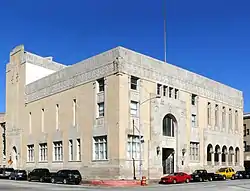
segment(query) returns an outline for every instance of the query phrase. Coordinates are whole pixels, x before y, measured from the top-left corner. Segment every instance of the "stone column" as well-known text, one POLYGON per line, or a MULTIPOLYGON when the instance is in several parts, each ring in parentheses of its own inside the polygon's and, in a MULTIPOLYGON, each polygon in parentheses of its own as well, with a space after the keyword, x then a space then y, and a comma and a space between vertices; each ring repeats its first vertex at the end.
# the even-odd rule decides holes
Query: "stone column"
POLYGON ((211 154, 211 159, 212 165, 213 167, 215 163, 214 158, 215 158, 214 155, 215 155, 213 151, 211 154))
POLYGON ((235 153, 233 153, 231 154, 232 158, 232 166, 235 166, 235 153))
POLYGON ((226 166, 228 166, 229 156, 229 154, 227 152, 225 155, 225 162, 226 166))
POLYGON ((219 161, 219 166, 223 165, 222 164, 222 153, 220 151, 218 155, 219 161))

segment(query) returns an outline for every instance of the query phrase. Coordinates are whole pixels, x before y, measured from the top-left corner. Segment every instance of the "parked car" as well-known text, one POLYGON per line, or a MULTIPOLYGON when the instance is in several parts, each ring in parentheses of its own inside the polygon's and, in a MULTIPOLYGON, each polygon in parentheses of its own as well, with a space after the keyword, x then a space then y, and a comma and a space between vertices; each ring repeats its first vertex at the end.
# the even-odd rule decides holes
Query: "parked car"
POLYGON ((234 178, 235 172, 233 168, 229 167, 224 167, 226 168, 221 168, 215 173, 220 174, 223 176, 227 179, 231 179, 234 178))
POLYGON ((24 170, 15 170, 12 172, 11 173, 9 177, 10 180, 27 180, 27 172, 24 170))
POLYGON ((5 179, 9 178, 10 174, 15 170, 12 168, 0 168, 0 178, 5 178, 5 179))
POLYGON ((51 175, 49 169, 45 168, 37 168, 35 169, 28 174, 28 181, 35 181, 46 182, 50 182, 51 180, 51 175))
POLYGON ((77 184, 81 184, 79 183, 83 180, 82 179, 80 172, 77 170, 59 170, 58 172, 52 175, 51 180, 52 183, 59 183, 70 184, 70 183, 77 184))
POLYGON ((213 180, 212 173, 209 173, 205 170, 195 170, 191 175, 191 180, 194 181, 201 181, 199 182, 207 181, 211 181, 213 180))
POLYGON ((233 180, 236 179, 249 179, 250 177, 250 172, 248 171, 237 171, 232 177, 231 179, 233 180))
POLYGON ((220 174, 212 173, 211 172, 213 181, 226 180, 226 177, 220 174))
POLYGON ((178 173, 173 173, 166 176, 162 177, 159 183, 162 184, 174 183, 172 184, 180 183, 185 183, 183 182, 189 183, 191 179, 191 175, 187 174, 183 172, 176 172, 178 173))
POLYGON ((195 170, 194 173, 191 174, 192 179, 190 180, 195 181, 201 181, 199 182, 208 181, 212 181, 225 180, 226 178, 220 174, 212 173, 208 173, 206 169, 205 171, 204 169, 202 170, 195 170))

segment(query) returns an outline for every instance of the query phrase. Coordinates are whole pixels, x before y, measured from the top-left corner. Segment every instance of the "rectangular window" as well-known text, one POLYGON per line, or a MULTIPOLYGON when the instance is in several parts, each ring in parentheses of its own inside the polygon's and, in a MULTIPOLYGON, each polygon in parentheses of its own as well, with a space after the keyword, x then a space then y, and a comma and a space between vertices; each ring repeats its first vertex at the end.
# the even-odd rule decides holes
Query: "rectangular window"
POLYGON ((174 94, 176 100, 177 98, 178 100, 179 94, 179 90, 177 89, 175 89, 175 96, 174 94))
POLYGON ((98 92, 104 92, 105 87, 104 89, 105 86, 104 85, 105 80, 104 82, 104 78, 100 78, 102 79, 97 80, 98 84, 98 92))
POLYGON ((56 130, 60 129, 59 128, 59 104, 56 104, 56 130))
POLYGON ((244 124, 244 136, 246 136, 246 124, 244 124))
POLYGON ((100 102, 102 103, 98 103, 98 117, 103 117, 104 115, 104 102, 100 102))
POLYGON ((212 103, 208 102, 207 109, 207 115, 208 125, 211 125, 211 104, 212 103))
POLYGON ((222 126, 224 130, 226 127, 226 110, 224 106, 223 105, 222 112, 222 126))
POLYGON ((130 111, 131 115, 137 116, 138 112, 138 102, 132 101, 131 100, 130 107, 130 111))
POLYGON ((167 86, 163 86, 163 96, 167 96, 167 89, 168 87, 167 86))
POLYGON ((53 161, 61 161, 59 162, 63 161, 63 142, 61 141, 55 141, 57 142, 53 142, 53 154, 54 152, 53 157, 53 161))
POLYGON ((192 127, 195 128, 196 126, 196 115, 194 114, 192 114, 191 118, 192 116, 192 127))
POLYGON ((99 137, 94 137, 94 147, 93 145, 94 149, 94 157, 93 155, 94 160, 107 160, 108 156, 107 158, 107 136, 97 136, 99 137))
POLYGON ((32 132, 32 116, 30 111, 29 113, 29 134, 33 133, 32 132))
POLYGON ((34 148, 34 144, 30 144, 32 145, 27 145, 27 162, 34 162, 34 152, 35 152, 34 148))
POLYGON ((39 144, 39 160, 40 162, 44 162, 47 161, 47 157, 48 153, 47 148, 47 143, 43 143, 39 144))
POLYGON ((81 140, 79 139, 76 140, 77 148, 77 159, 75 160, 80 161, 81 161, 81 140))
POLYGON ((238 111, 236 109, 235 114, 235 130, 238 130, 238 111))
POLYGON ((135 135, 128 135, 127 146, 127 155, 128 159, 132 159, 134 158, 136 160, 140 159, 140 141, 139 136, 135 135))
POLYGON ((193 94, 192 93, 191 99, 191 103, 192 105, 196 105, 196 101, 197 95, 193 94))
POLYGON ((232 130, 232 109, 230 107, 229 112, 229 117, 228 115, 229 119, 228 118, 229 121, 229 129, 232 130))
POLYGON ((200 158, 199 151, 200 153, 199 149, 200 151, 199 144, 198 142, 190 142, 190 151, 189 153, 190 157, 190 161, 194 161, 196 162, 200 160, 200 158))
POLYGON ((44 109, 42 109, 41 112, 41 129, 43 133, 44 131, 44 109))
POLYGON ((131 77, 131 89, 134 90, 138 90, 138 82, 139 78, 132 76, 131 77))
POLYGON ((173 93, 173 88, 171 87, 169 87, 169 98, 171 98, 173 93))
POLYGON ((216 103, 215 108, 215 124, 218 128, 219 124, 219 115, 218 117, 219 113, 219 107, 216 103))
POLYGON ((249 135, 249 129, 247 129, 247 135, 249 135))
POLYGON ((161 84, 157 84, 157 95, 161 95, 161 91, 162 85, 161 84))
POLYGON ((75 128, 76 124, 76 114, 77 110, 76 112, 77 108, 77 103, 76 99, 73 99, 73 125, 75 128))
POLYGON ((69 151, 69 161, 73 161, 73 141, 71 140, 69 140, 68 145, 69 143, 68 147, 69 146, 68 150, 69 149, 68 153, 69 151))

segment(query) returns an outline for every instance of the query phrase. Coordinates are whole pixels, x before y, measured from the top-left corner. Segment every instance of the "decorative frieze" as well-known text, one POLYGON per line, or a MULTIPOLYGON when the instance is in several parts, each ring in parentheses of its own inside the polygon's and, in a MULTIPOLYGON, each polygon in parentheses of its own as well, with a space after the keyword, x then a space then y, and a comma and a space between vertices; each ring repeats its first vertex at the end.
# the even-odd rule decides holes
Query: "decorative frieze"
POLYGON ((101 92, 97 94, 97 103, 101 103, 105 101, 104 92, 101 92))
MULTIPOLYGON (((219 101, 225 102, 231 105, 242 108, 242 92, 239 91, 232 88, 219 83, 183 69, 167 64, 162 63, 162 64, 157 63, 154 59, 150 60, 150 63, 135 63, 130 60, 128 54, 138 54, 126 49, 121 49, 126 52, 126 57, 124 57, 125 61, 124 72, 128 74, 133 74, 133 75, 141 78, 145 78, 149 80, 154 81, 173 86, 179 89, 202 96, 212 99, 221 100, 219 101)), ((139 53, 138 56, 142 56, 139 53)), ((139 58, 135 60, 140 60, 139 58)))
MULTIPOLYGON (((107 65, 103 66, 97 70, 90 71, 85 73, 82 73, 66 80, 58 82, 59 83, 49 85, 49 83, 47 87, 34 92, 35 88, 29 89, 29 86, 26 86, 26 100, 25 98, 26 103, 28 103, 42 98, 48 96, 55 94, 59 92, 67 90, 85 83, 87 83, 93 80, 93 79, 97 79, 105 76, 112 75, 110 74, 117 72, 113 70, 113 66, 112 63, 107 65)), ((47 80, 42 81, 45 83, 50 81, 51 80, 45 81, 47 80)))
POLYGON ((97 118, 96 121, 96 126, 97 128, 101 126, 102 128, 104 125, 104 117, 99 117, 101 118, 97 118))
MULTIPOLYGON (((224 102, 235 107, 243 108, 243 99, 242 92, 194 73, 180 68, 170 64, 166 64, 163 62, 135 52, 121 47, 119 47, 83 61, 59 71, 42 79, 32 83, 26 86, 26 103, 40 99, 46 96, 52 95, 57 93, 91 81, 114 73, 121 72, 136 76, 141 78, 173 86, 181 90, 223 102, 224 102)), ((33 58, 30 53, 26 53, 26 59, 30 62, 32 61, 41 64, 45 63, 38 58, 33 58)))
POLYGON ((140 96, 139 92, 134 90, 130 90, 130 100, 133 101, 139 102, 140 98, 140 96))

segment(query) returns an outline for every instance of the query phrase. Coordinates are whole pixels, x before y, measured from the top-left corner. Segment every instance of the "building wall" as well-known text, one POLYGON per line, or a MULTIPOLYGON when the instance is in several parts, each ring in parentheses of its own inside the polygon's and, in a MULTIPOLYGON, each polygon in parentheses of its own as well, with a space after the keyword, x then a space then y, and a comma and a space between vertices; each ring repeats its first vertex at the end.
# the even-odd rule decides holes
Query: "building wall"
POLYGON ((245 145, 243 146, 246 146, 245 149, 248 150, 247 147, 247 145, 250 145, 250 118, 247 113, 245 116, 244 114, 244 122, 243 126, 244 130, 243 128, 244 139, 245 145))
MULTIPOLYGON (((139 130, 143 137, 142 150, 142 173, 150 178, 159 178, 163 173, 163 163, 162 158, 164 149, 173 150, 174 164, 174 170, 181 170, 189 172, 197 168, 204 168, 213 171, 222 166, 226 166, 230 164, 207 162, 207 145, 212 144, 212 154, 217 144, 221 150, 224 145, 228 148, 232 146, 234 150, 238 146, 240 153, 240 159, 237 164, 233 162, 232 166, 239 169, 243 166, 243 138, 242 131, 243 101, 242 92, 187 71, 120 47, 108 51, 68 67, 59 64, 47 58, 43 58, 24 51, 24 46, 19 46, 12 51, 6 73, 6 116, 7 138, 7 158, 11 158, 13 162, 12 166, 16 168, 26 168, 30 170, 36 167, 47 167, 53 171, 63 168, 78 168, 82 173, 84 178, 133 178, 133 161, 129 153, 129 137, 139 138, 139 130), (107 136, 107 159, 101 160, 94 160, 94 140, 95 136, 107 136), (163 119, 168 113, 174 121, 174 127, 175 137, 163 136, 163 119), (170 98, 161 91, 160 98, 155 98, 157 91, 157 84, 170 87, 178 91, 178 97, 170 98), (189 161, 190 141, 199 142, 199 160, 195 162, 189 161), (54 141, 63 141, 63 161, 54 161, 54 141), (232 130, 228 128, 228 112, 230 107, 233 112, 238 111, 238 128, 236 128, 233 115, 232 116, 232 130), (47 143, 48 161, 39 161, 40 143, 47 143), (40 76, 31 77, 30 70, 31 64, 44 68, 40 76), (76 160, 76 139, 81 139, 81 160, 76 160), (104 117, 98 117, 98 103, 104 102, 104 117), (73 160, 69 162, 69 140, 73 140, 73 160), (215 103, 219 108, 219 124, 215 128, 215 103), (226 110, 226 126, 222 128, 222 118, 221 111, 223 106, 226 110), (137 102, 137 109, 136 114, 131 115, 131 101, 137 102), (136 90, 130 90, 133 76, 138 78, 136 90), (99 79, 104 79, 105 88, 104 92, 99 92, 99 79), (212 123, 208 126, 208 101, 211 105, 210 114, 212 123), (197 96, 196 105, 192 107, 191 102, 192 93, 197 96), (74 99, 76 103, 76 123, 73 124, 74 99), (34 160, 28 161, 30 154, 29 148, 33 148, 34 160), (196 126, 192 127, 192 114, 196 115, 196 126), (58 112, 58 130, 57 127, 57 110, 58 112), (39 78, 40 80, 32 81, 39 78)), ((137 157, 135 161, 136 177, 140 177, 138 151, 136 149, 137 157)))
MULTIPOLYGON (((123 103, 123 120, 127 127, 123 141, 125 144, 122 149, 125 151, 123 155, 127 159, 123 164, 122 172, 123 178, 132 177, 133 167, 133 161, 128 159, 126 150, 127 136, 132 134, 132 120, 134 119, 136 127, 140 126, 144 141, 142 145, 143 149, 143 165, 142 169, 144 174, 151 178, 155 178, 159 177, 163 174, 162 163, 162 151, 158 156, 156 151, 157 147, 164 148, 173 148, 175 151, 175 171, 180 171, 191 172, 199 168, 205 168, 210 171, 213 172, 224 166, 232 166, 236 169, 242 169, 243 165, 242 126, 242 109, 216 100, 209 99, 203 96, 197 95, 197 102, 194 107, 191 103, 192 92, 179 90, 178 99, 166 97, 161 91, 161 98, 150 99, 156 96, 157 89, 157 85, 156 81, 150 81, 146 79, 140 79, 138 85, 139 91, 130 90, 130 75, 121 75, 123 91, 122 97, 123 103), (232 146, 234 150, 238 147, 240 150, 238 163, 226 163, 222 164, 221 159, 217 162, 207 162, 207 146, 211 143, 214 153, 216 145, 220 146, 218 152, 222 152, 222 147, 226 145, 227 149, 232 146), (163 136, 162 128, 163 118, 168 114, 173 115, 177 121, 176 137, 169 137, 163 136), (232 115, 232 131, 227 124, 225 129, 222 128, 222 119, 221 108, 224 106, 238 112, 238 122, 235 126, 234 115, 232 115), (130 108, 128 104, 131 100, 140 103, 144 102, 137 110, 141 110, 140 114, 141 123, 138 116, 125 115, 130 108), (190 161, 190 142, 199 142, 199 161, 190 161), (211 124, 208 126, 207 113, 207 105, 209 101, 211 104, 211 124), (215 104, 220 108, 218 112, 218 125, 215 125, 215 104), (197 116, 196 127, 192 127, 191 117, 193 113, 197 116), (183 157, 182 153, 182 149, 187 150, 183 157), (184 163, 182 166, 182 159, 184 163)), ((136 169, 136 177, 139 177, 139 162, 137 159, 135 163, 136 169)), ((227 115, 225 122, 228 123, 229 119, 227 115)), ((140 135, 136 129, 135 135, 140 135)), ((125 133, 123 129, 122 134, 125 133)))
POLYGON ((244 121, 243 128, 244 144, 243 142, 244 146, 244 157, 245 167, 249 169, 250 167, 250 117, 248 113, 247 113, 245 114, 244 115, 244 121))

